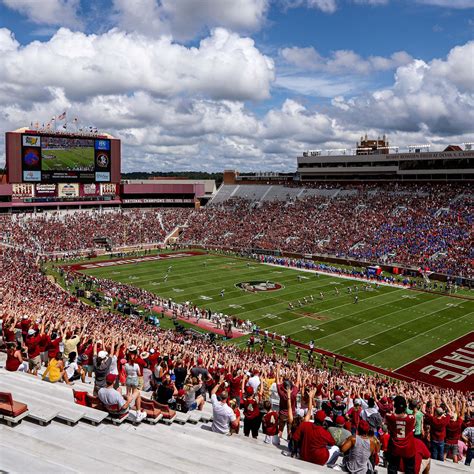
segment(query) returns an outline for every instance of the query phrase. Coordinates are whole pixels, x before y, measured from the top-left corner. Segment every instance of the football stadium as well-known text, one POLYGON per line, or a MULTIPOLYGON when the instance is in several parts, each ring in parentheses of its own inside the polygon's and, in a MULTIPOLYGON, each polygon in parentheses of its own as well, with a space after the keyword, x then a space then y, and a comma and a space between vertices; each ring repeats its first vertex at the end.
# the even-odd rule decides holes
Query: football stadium
MULTIPOLYGON (((276 48, 289 40, 271 36, 283 25, 303 25, 308 17, 348 47, 338 15, 380 24, 397 17, 411 24, 403 11, 390 14, 391 2, 260 2, 252 0, 226 2, 135 2, 133 8, 114 1, 110 32, 90 23, 100 7, 45 0, 48 8, 38 11, 0 2, 0 12, 18 33, 0 28, 0 50, 11 73, 1 78, 12 95, 26 82, 20 74, 23 54, 37 76, 24 93, 34 103, 23 110, 25 100, 0 98, 7 112, 0 118, 6 165, 0 169, 0 471, 9 473, 124 472, 319 472, 436 474, 473 472, 474 440, 474 148, 471 115, 473 72, 463 69, 474 44, 453 45, 444 60, 429 52, 382 54, 371 41, 368 56, 343 48, 319 52, 296 39, 296 46, 276 48), (54 52, 55 76, 46 80, 50 50, 54 52), (51 118, 45 104, 66 110, 51 118), (23 23, 48 27, 24 33, 23 23), (445 89, 440 89, 450 67, 455 72, 445 89), (145 6, 150 18, 132 22, 145 6), (284 98, 281 109, 267 102, 284 98), (424 136, 428 144, 409 145, 424 136), (385 85, 390 70, 396 83, 385 85)), ((470 7, 446 5, 426 0, 415 7, 447 23, 470 7)), ((440 25, 425 30, 427 48, 444 50, 433 35, 445 35, 440 25)), ((302 36, 315 42, 307 28, 302 36)))

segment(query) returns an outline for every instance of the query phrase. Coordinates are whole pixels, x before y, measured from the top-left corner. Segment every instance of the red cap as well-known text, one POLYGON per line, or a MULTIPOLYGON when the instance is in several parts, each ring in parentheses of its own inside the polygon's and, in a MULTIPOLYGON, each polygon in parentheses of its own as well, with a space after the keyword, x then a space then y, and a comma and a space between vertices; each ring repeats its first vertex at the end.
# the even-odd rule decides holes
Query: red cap
POLYGON ((359 422, 358 429, 358 433, 362 435, 368 434, 369 430, 370 430, 370 426, 368 422, 364 420, 360 420, 359 422))
POLYGON ((382 403, 387 403, 388 401, 387 397, 383 397, 381 400, 382 403))
POLYGON ((342 416, 340 415, 336 417, 335 423, 338 425, 344 425, 345 421, 345 418, 342 416))
POLYGON ((245 393, 250 396, 254 394, 254 390, 251 386, 247 386, 245 390, 245 393))
POLYGON ((107 384, 111 384, 114 383, 117 377, 115 374, 108 373, 106 377, 106 382, 107 384))
POLYGON ((321 423, 325 421, 326 417, 326 412, 325 414, 324 410, 318 410, 315 415, 315 420, 321 422, 321 423))
POLYGON ((180 389, 178 392, 178 397, 182 397, 185 396, 185 392, 186 393, 184 389, 180 389))

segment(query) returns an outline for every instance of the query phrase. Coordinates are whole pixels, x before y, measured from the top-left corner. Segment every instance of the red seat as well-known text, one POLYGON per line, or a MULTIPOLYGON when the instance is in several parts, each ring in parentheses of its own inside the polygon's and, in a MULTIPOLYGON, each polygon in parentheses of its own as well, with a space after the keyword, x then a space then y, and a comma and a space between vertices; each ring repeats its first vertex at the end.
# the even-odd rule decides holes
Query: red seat
POLYGON ((14 401, 12 397, 11 393, 4 392, 0 392, 0 414, 6 416, 12 417, 14 418, 20 415, 28 410, 27 405, 23 403, 14 401))
POLYGON ((121 419, 127 417, 128 417, 128 409, 126 412, 122 412, 120 406, 117 404, 112 404, 114 405, 109 405, 105 406, 106 411, 114 418, 121 419))
POLYGON ((141 407, 147 414, 147 418, 152 419, 156 419, 162 412, 155 404, 156 402, 142 398, 141 401, 141 407))
POLYGON ((107 411, 98 397, 96 397, 87 393, 86 396, 86 405, 92 408, 103 411, 107 411))
POLYGON ((76 390, 73 389, 73 394, 75 403, 83 406, 87 406, 87 396, 88 392, 84 391, 80 391, 76 390))

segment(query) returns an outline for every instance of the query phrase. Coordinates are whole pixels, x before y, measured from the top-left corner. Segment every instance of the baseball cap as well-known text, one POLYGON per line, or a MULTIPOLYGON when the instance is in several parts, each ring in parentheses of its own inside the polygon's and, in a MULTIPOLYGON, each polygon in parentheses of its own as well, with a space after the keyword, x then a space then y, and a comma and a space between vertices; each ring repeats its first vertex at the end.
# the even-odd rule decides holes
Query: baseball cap
POLYGON ((105 359, 108 355, 109 354, 105 351, 103 350, 98 352, 98 357, 102 359, 105 359))
POLYGON ((336 417, 335 423, 338 425, 344 425, 345 421, 345 418, 342 416, 340 415, 336 417))
POLYGON ((151 353, 149 354, 154 354, 155 353, 155 349, 151 348, 149 352, 151 353))
POLYGON ((254 394, 254 390, 251 386, 247 386, 245 390, 245 393, 248 395, 252 395, 254 394))
POLYGON ((106 382, 107 384, 111 384, 115 382, 117 376, 114 374, 109 373, 106 377, 106 382))
POLYGON ((361 405, 361 399, 358 398, 354 400, 354 405, 361 405))
POLYGON ((30 336, 35 334, 35 330, 33 329, 29 329, 28 331, 28 335, 30 336))
POLYGON ((326 417, 326 412, 325 414, 324 410, 318 410, 315 415, 315 421, 321 422, 321 423, 325 421, 326 417))

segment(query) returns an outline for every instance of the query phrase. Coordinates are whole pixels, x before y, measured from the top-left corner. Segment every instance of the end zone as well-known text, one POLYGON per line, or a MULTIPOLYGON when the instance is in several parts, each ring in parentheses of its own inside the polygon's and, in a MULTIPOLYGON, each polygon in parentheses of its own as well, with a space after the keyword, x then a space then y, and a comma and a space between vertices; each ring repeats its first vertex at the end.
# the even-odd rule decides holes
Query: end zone
POLYGON ((442 387, 466 392, 472 390, 474 386, 474 331, 462 337, 443 346, 403 366, 395 371, 395 374, 411 377, 418 381, 442 387))

